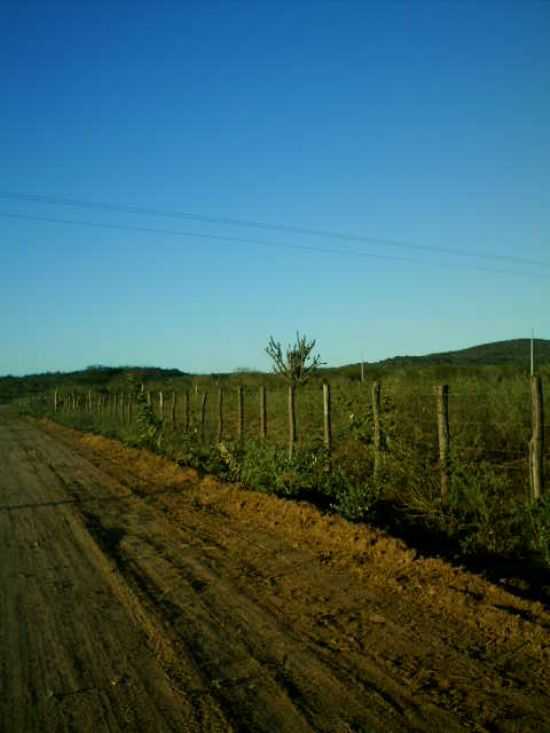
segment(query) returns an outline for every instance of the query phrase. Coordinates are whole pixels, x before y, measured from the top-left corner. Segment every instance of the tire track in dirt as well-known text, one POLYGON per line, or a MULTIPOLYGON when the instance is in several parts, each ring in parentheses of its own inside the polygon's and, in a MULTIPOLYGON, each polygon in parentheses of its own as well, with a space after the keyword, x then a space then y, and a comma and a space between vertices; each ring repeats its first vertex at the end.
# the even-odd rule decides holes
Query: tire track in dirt
MULTIPOLYGON (((33 530, 43 540, 61 530, 46 514, 65 518, 69 539, 59 547, 68 554, 72 572, 54 576, 59 585, 83 573, 67 546, 73 543, 102 577, 107 614, 94 620, 101 650, 105 623, 118 624, 111 606, 125 619, 129 636, 141 640, 136 653, 148 658, 158 692, 153 705, 164 721, 158 730, 326 731, 330 732, 468 730, 497 732, 550 730, 548 614, 537 604, 520 601, 480 579, 434 561, 419 561, 400 544, 368 528, 353 528, 339 520, 321 517, 316 510, 196 477, 159 458, 50 425, 47 434, 21 421, 0 425, 0 458, 14 476, 2 489, 1 505, 18 503, 14 490, 29 481, 35 487, 24 503, 74 502, 35 510, 0 511, 0 542, 12 568, 20 554, 10 523, 22 526, 24 513, 38 518, 33 530)), ((90 691, 63 698, 66 709, 59 719, 64 726, 77 701, 85 721, 90 691)), ((74 684, 90 675, 95 661, 73 650, 74 684)), ((122 671, 117 691, 153 684, 147 674, 129 676, 122 671)), ((62 605, 63 585, 57 595, 43 596, 43 607, 56 614, 62 605)), ((75 628, 61 646, 78 645, 75 628)), ((127 650, 125 663, 135 666, 137 660, 127 650)), ((117 719, 107 731, 127 724, 117 719)), ((28 670, 19 683, 33 677, 28 670)), ((21 639, 19 649, 32 646, 21 639)), ((12 607, 11 627, 17 623, 12 607)), ((104 668, 114 663, 104 657, 104 668)))
MULTIPOLYGON (((264 610, 253 600, 247 599, 241 589, 236 597, 234 585, 223 581, 222 575, 233 579, 241 576, 239 559, 214 573, 206 566, 200 542, 197 556, 189 556, 189 548, 195 549, 186 535, 184 547, 185 564, 177 563, 178 545, 176 537, 182 530, 169 525, 149 508, 149 521, 146 526, 135 527, 135 513, 127 500, 122 516, 119 505, 101 504, 101 518, 87 510, 82 510, 88 527, 104 551, 115 560, 118 568, 143 603, 149 600, 149 612, 157 613, 178 635, 185 645, 184 651, 196 661, 198 669, 209 674, 211 693, 220 703, 226 717, 244 730, 317 730, 321 731, 372 730, 383 720, 385 730, 425 729, 426 722, 413 699, 402 700, 404 693, 388 680, 381 690, 377 683, 378 671, 371 680, 356 684, 353 693, 348 690, 349 680, 340 681, 323 659, 327 651, 306 647, 302 637, 277 618, 277 609, 264 610), (178 588, 168 602, 166 586, 172 585, 176 567, 178 588), (167 559, 159 551, 165 544, 168 536, 174 557, 167 559), (205 588, 212 588, 207 598, 205 588)), ((137 499, 136 509, 143 520, 143 500, 137 499)), ((431 712, 432 724, 442 716, 435 708, 431 712)), ((209 537, 209 547, 224 548, 209 537)), ((105 477, 101 483, 105 487, 110 481, 105 477)))
POLYGON ((1 661, 0 710, 0 729, 10 733, 52 730, 92 731, 147 730, 172 731, 231 730, 230 726, 212 703, 209 724, 195 714, 193 701, 176 692, 146 644, 146 635, 131 612, 131 598, 124 604, 118 602, 114 588, 118 583, 102 553, 97 552, 73 507, 48 505, 64 496, 64 488, 42 462, 35 447, 41 438, 19 422, 6 424, 0 423, 0 464, 3 468, 0 486, 3 501, 43 505, 33 509, 5 510, 0 512, 0 536, 2 559, 0 574, 1 661))

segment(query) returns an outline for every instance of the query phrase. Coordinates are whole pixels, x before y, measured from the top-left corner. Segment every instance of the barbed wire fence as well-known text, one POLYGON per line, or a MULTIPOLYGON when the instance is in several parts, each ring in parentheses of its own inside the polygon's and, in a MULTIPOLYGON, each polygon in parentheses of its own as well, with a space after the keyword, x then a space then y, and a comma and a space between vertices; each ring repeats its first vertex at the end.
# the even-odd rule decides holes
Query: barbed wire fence
MULTIPOLYGON (((515 472, 533 501, 543 496, 549 459, 547 448, 550 426, 541 377, 531 376, 521 397, 507 393, 504 387, 496 396, 480 389, 457 389, 445 384, 434 385, 431 389, 409 389, 393 384, 387 386, 378 382, 350 386, 337 383, 333 386, 326 381, 303 386, 297 392, 295 440, 302 450, 321 448, 337 460, 354 444, 368 456, 373 477, 379 475, 391 460, 399 457, 399 449, 407 449, 409 458, 415 454, 439 474, 440 499, 446 501, 454 470, 459 459, 473 470, 480 461, 499 472, 515 472)), ((140 400, 148 405, 163 434, 177 444, 178 437, 191 437, 205 447, 227 442, 245 446, 255 441, 283 449, 288 440, 287 394, 284 389, 240 384, 236 387, 220 384, 214 387, 198 383, 188 390, 144 390, 143 386, 132 390, 57 390, 33 398, 43 413, 62 421, 69 418, 86 429, 98 429, 98 422, 108 423, 114 432, 122 430, 130 433, 138 418, 140 400)))

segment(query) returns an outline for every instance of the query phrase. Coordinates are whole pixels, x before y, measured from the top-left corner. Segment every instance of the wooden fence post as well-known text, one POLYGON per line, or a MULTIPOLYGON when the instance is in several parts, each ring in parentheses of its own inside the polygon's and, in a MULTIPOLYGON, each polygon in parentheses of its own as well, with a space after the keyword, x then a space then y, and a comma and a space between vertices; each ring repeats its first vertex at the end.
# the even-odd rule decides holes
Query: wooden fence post
POLYGON ((206 407, 207 399, 207 392, 203 392, 201 396, 200 413, 200 440, 204 442, 205 434, 206 407))
POLYGON ((184 391, 184 426, 185 432, 189 432, 190 426, 190 399, 189 390, 184 391))
POLYGON ((244 439, 244 403, 243 386, 239 385, 237 390, 238 396, 238 422, 237 426, 238 440, 242 442, 244 439))
POLYGON ((332 448, 332 432, 331 409, 331 397, 330 386, 327 382, 323 382, 323 404, 324 426, 324 444, 327 451, 330 452, 332 448))
POLYGON ((221 385, 218 390, 218 415, 217 438, 217 442, 221 443, 223 439, 224 424, 223 405, 224 395, 224 391, 221 385))
POLYGON ((267 436, 267 421, 266 398, 266 389, 265 385, 261 385, 260 388, 260 437, 263 441, 267 436))
POLYGON ((288 413, 289 435, 289 443, 288 452, 289 460, 292 460, 297 439, 296 428, 295 396, 296 390, 296 385, 290 382, 288 390, 288 413))
POLYGON ((133 413, 133 395, 131 392, 128 396, 127 403, 127 420, 128 424, 131 424, 133 413))
POLYGON ((148 391, 146 393, 146 402, 149 407, 151 407, 152 402, 151 397, 151 393, 152 392, 148 391))
POLYGON ((176 419, 177 399, 177 395, 176 391, 172 391, 171 412, 171 423, 174 428, 176 424, 176 419))
POLYGON ((536 501, 542 496, 544 489, 544 413, 542 380, 540 376, 531 376, 531 398, 532 432, 529 447, 531 498, 536 501))
POLYGON ((448 385, 440 385, 436 386, 438 438, 441 492, 441 498, 444 503, 448 500, 449 480, 450 437, 448 403, 449 389, 448 385))
POLYGON ((382 443, 382 435, 380 419, 381 401, 381 386, 379 382, 374 382, 372 386, 372 399, 373 421, 373 434, 374 456, 374 478, 378 479, 380 475, 381 463, 382 457, 381 453, 382 443))
POLYGON ((53 409, 54 413, 56 413, 58 408, 58 392, 57 387, 54 391, 53 409))
POLYGON ((159 391, 159 417, 161 421, 163 420, 164 416, 164 398, 163 391, 159 391))

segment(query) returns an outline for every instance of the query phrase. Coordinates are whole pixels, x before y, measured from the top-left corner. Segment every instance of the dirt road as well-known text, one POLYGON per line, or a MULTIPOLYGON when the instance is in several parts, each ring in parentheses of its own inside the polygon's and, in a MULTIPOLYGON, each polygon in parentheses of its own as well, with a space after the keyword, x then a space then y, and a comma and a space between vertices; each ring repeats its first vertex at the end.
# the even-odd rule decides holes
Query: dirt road
POLYGON ((155 456, 48 424, 39 425, 0 413, 0 730, 10 733, 41 731, 212 731, 368 733, 378 731, 550 731, 550 614, 539 604, 521 600, 479 578, 435 560, 419 560, 404 545, 369 528, 349 525, 337 518, 321 516, 315 509, 217 483, 155 456))

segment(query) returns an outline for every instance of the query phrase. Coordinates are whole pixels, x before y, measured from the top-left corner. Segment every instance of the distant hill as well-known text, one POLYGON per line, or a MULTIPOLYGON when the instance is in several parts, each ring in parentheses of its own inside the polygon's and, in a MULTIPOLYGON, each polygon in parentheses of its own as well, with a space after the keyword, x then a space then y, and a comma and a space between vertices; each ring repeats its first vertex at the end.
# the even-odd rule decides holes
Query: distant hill
POLYGON ((94 365, 82 370, 71 372, 51 372, 20 377, 8 376, 0 377, 0 402, 7 402, 20 396, 48 391, 62 384, 65 389, 75 388, 88 389, 101 389, 125 380, 128 375, 133 375, 137 381, 160 380, 189 376, 188 374, 177 369, 164 369, 155 367, 129 366, 112 367, 100 365, 94 365))
MULTIPOLYGON (((61 386, 65 389, 123 389, 129 374, 133 375, 137 382, 162 383, 166 381, 197 377, 177 369, 165 369, 154 367, 132 366, 111 367, 100 365, 94 365, 82 370, 68 373, 55 372, 17 377, 10 376, 0 377, 0 404, 21 396, 45 392, 61 386)), ((371 376, 382 377, 384 372, 403 369, 415 371, 436 368, 481 368, 493 366, 528 371, 530 360, 530 339, 516 339, 478 345, 464 349, 418 356, 397 356, 377 362, 366 363, 367 373, 371 376)), ((217 380, 237 380, 253 384, 263 382, 267 379, 279 379, 270 373, 266 374, 241 368, 238 372, 209 375, 217 380)), ((340 376, 358 380, 360 373, 360 363, 335 367, 326 367, 320 370, 320 377, 340 376)), ((535 358, 537 366, 550 365, 550 340, 535 339, 535 358)), ((208 375, 202 375, 201 379, 209 379, 208 375)))
MULTIPOLYGON (((488 343, 453 351, 436 353, 420 356, 398 356, 384 360, 378 364, 408 363, 412 364, 419 362, 437 364, 445 364, 457 366, 504 365, 519 366, 528 366, 530 362, 530 339, 516 339, 511 340, 488 343)), ((536 339, 534 345, 536 363, 550 363, 550 340, 536 339)))
MULTIPOLYGON (((382 370, 405 367, 430 367, 434 366, 465 367, 484 367, 489 366, 510 367, 520 369, 529 369, 530 361, 530 339, 511 339, 507 341, 497 341, 454 351, 444 351, 433 354, 426 354, 422 356, 397 356, 366 364, 368 370, 382 370)), ((550 339, 535 339, 535 362, 537 366, 550 364, 550 339)), ((329 369, 328 371, 356 377, 360 372, 361 364, 347 364, 337 369, 329 369)))
MULTIPOLYGON (((515 339, 488 343, 453 351, 441 352, 418 356, 401 355, 376 362, 370 362, 369 367, 387 368, 409 366, 433 366, 446 365, 456 367, 505 366, 529 369, 530 360, 530 339, 515 339)), ((550 340, 544 339, 535 339, 534 347, 536 365, 550 364, 550 340)), ((352 364, 340 368, 345 371, 352 369, 356 372, 360 368, 360 364, 352 364)))

